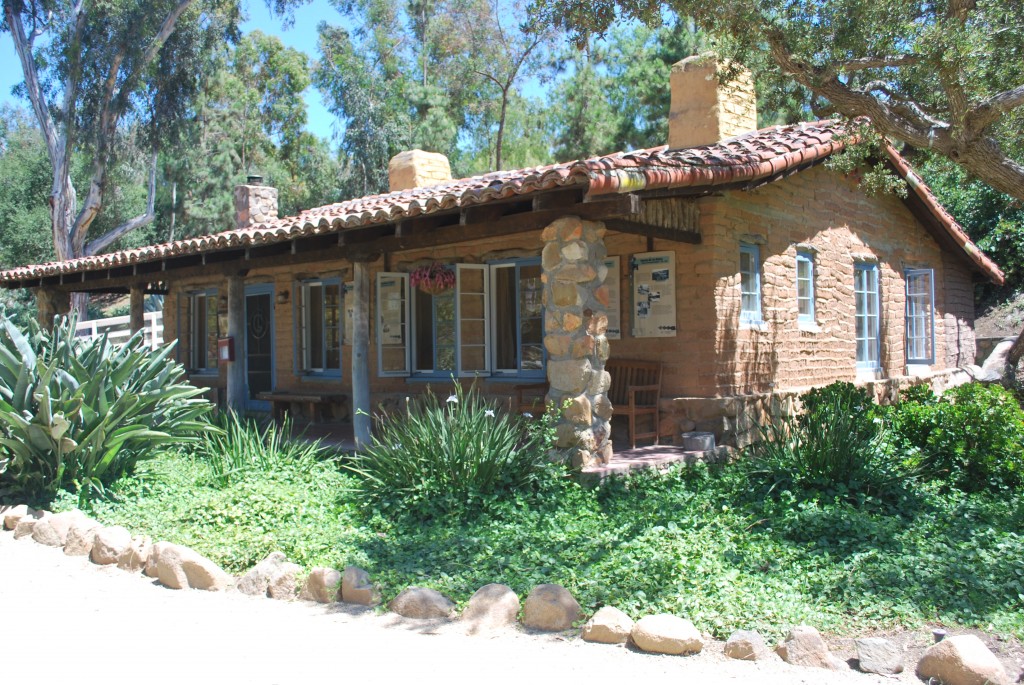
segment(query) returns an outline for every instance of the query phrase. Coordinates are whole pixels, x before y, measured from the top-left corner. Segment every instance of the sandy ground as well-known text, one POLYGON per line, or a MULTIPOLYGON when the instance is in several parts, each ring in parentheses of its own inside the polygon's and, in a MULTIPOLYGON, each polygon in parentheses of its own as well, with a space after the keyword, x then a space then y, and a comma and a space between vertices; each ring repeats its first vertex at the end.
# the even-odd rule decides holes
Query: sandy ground
POLYGON ((225 683, 266 684, 352 681, 438 683, 524 682, 538 685, 555 681, 794 685, 919 682, 909 673, 893 678, 791 667, 777 659, 759 664, 725 659, 719 643, 711 643, 701 655, 682 657, 646 655, 626 648, 585 643, 575 636, 529 635, 516 630, 485 636, 466 636, 457 624, 415 621, 345 606, 251 598, 234 592, 171 591, 142 576, 92 564, 83 557, 66 557, 60 549, 40 546, 29 539, 15 540, 10 532, 0 532, 0 614, 1 618, 0 683, 225 683))

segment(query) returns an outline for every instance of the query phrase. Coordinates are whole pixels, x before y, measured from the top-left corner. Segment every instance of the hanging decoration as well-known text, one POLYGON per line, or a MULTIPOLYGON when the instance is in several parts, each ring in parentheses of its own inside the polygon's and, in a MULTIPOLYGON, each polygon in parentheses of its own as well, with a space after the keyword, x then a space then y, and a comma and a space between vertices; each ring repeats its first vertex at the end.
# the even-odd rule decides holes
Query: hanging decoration
POLYGON ((442 264, 435 262, 415 269, 410 274, 410 284, 421 291, 431 295, 440 295, 452 289, 456 282, 456 276, 453 270, 442 264))

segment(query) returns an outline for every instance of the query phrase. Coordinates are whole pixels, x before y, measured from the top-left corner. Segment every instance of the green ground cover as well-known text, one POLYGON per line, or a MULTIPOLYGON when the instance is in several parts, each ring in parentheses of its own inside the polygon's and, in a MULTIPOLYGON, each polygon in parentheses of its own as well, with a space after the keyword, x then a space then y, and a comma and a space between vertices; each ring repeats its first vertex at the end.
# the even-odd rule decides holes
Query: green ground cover
POLYGON ((960 624, 1024 637, 1024 503, 1006 494, 943 492, 936 486, 919 486, 896 502, 850 501, 840 497, 797 498, 787 491, 768 498, 753 488, 743 467, 681 467, 660 476, 640 476, 589 489, 553 472, 531 492, 481 499, 465 507, 427 515, 386 516, 363 505, 354 476, 343 473, 330 460, 249 471, 224 488, 214 484, 208 464, 196 457, 167 452, 116 484, 119 500, 92 503, 99 520, 193 547, 235 573, 242 572, 278 548, 303 566, 360 564, 370 571, 388 599, 410 583, 433 587, 464 603, 483 583, 504 582, 523 595, 537 582, 554 582, 566 585, 590 611, 610 602, 633 614, 663 610, 689 617, 721 638, 734 628, 756 628, 775 636, 801 620, 835 632, 927 623, 960 624))

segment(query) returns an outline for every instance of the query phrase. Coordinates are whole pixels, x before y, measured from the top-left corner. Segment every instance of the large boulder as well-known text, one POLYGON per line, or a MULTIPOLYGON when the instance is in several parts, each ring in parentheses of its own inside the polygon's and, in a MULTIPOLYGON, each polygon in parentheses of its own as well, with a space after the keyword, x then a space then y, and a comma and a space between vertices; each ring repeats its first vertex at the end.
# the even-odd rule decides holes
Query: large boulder
POLYGON ((267 596, 273 599, 286 600, 291 600, 295 598, 298 584, 298 577, 302 570, 301 566, 295 563, 287 562, 280 566, 277 570, 270 578, 267 590, 267 596))
POLYGON ((312 569, 307 577, 300 593, 300 599, 322 603, 332 603, 340 600, 342 577, 341 573, 332 568, 319 567, 312 569))
POLYGON ((757 631, 750 631, 740 630, 732 633, 724 645, 724 653, 727 657, 740 660, 757 661, 768 658, 771 652, 763 638, 757 631))
POLYGON ((900 673, 904 670, 903 651, 896 645, 890 641, 883 638, 860 638, 855 640, 858 658, 858 669, 863 672, 884 675, 894 675, 900 673))
POLYGON ((582 618, 581 607, 568 590, 557 584, 542 584, 533 588, 523 605, 523 625, 528 628, 545 631, 560 631, 570 629, 574 623, 582 618))
POLYGON ((1002 664, 977 636, 971 635, 961 635, 946 638, 930 647, 917 664, 917 674, 923 681, 933 677, 946 685, 1009 685, 1010 679, 1002 664))
POLYGON ((582 640, 607 644, 619 644, 627 642, 635 623, 627 614, 612 606, 606 606, 599 609, 587 622, 582 629, 582 640))
POLYGON ((152 542, 150 536, 137 536, 132 538, 131 542, 128 547, 118 555, 116 563, 118 567, 129 572, 136 573, 146 568, 150 556, 152 552, 152 542))
POLYGON ((460 618, 473 633, 504 628, 515 623, 521 607, 520 599, 511 588, 505 585, 492 583, 479 588, 470 599, 460 618))
POLYGON ((37 511, 25 504, 7 505, 0 507, 0 514, 3 518, 3 527, 7 530, 14 530, 21 519, 25 517, 34 517, 37 511))
POLYGON ((454 618, 455 612, 455 604, 442 594, 432 589, 413 586, 404 590, 388 604, 388 608, 395 613, 405 617, 419 619, 447 619, 454 618))
POLYGON ((159 543, 159 554, 156 561, 157 576, 162 585, 174 589, 199 589, 213 591, 225 590, 231 582, 231 577, 213 562, 187 547, 165 543, 159 543))
POLYGON ((100 523, 90 518, 82 517, 74 521, 69 529, 64 547, 64 554, 71 556, 89 556, 94 544, 95 531, 101 527, 100 523))
POLYGON ((33 514, 20 517, 13 529, 15 539, 21 539, 32 535, 36 524, 50 515, 48 511, 39 510, 33 514))
POLYGON ((116 564, 118 559, 130 546, 132 542, 132 534, 122 526, 114 526, 97 529, 94 536, 93 546, 89 558, 98 565, 116 564))
POLYGON ((368 606, 377 606, 381 601, 381 596, 379 590, 371 581, 368 572, 356 566, 347 566, 344 571, 342 579, 341 594, 343 602, 368 606))
POLYGON ((51 515, 42 520, 33 528, 32 537, 37 543, 54 547, 63 547, 66 542, 69 530, 75 521, 87 518, 79 509, 51 515))
POLYGON ((279 550, 271 553, 243 576, 236 585, 236 589, 245 594, 256 596, 267 596, 268 589, 272 577, 279 572, 281 568, 286 562, 286 555, 279 550))
POLYGON ((633 625, 631 633, 632 642, 640 649, 647 652, 675 655, 698 653, 703 649, 704 643, 702 636, 691 621, 669 614, 657 614, 643 617, 633 625))
POLYGON ((832 655, 828 647, 815 627, 800 625, 790 631, 785 641, 777 647, 776 651, 781 658, 788 663, 800 666, 839 670, 846 668, 846 663, 832 655))
POLYGON ((150 550, 150 554, 144 569, 144 574, 149 578, 159 579, 158 562, 159 558, 165 549, 173 545, 165 541, 161 541, 154 544, 150 550))

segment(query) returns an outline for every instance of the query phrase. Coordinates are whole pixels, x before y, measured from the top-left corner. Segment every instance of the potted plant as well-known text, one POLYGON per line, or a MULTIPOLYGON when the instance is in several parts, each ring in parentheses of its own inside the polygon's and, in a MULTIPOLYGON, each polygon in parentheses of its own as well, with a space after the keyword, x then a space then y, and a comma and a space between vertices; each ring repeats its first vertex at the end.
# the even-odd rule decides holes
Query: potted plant
POLYGON ((410 273, 410 284, 421 291, 431 295, 438 295, 446 292, 455 286, 456 279, 455 272, 450 268, 437 262, 417 268, 410 273))

